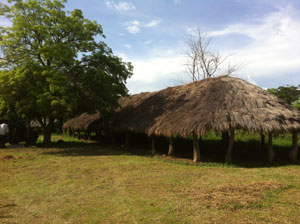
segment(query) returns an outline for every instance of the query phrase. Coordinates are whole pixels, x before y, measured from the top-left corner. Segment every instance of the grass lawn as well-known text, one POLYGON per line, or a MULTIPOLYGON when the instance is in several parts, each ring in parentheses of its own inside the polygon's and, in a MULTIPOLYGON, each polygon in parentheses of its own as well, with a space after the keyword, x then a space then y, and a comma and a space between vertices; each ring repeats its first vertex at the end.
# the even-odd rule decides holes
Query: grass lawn
MULTIPOLYGON (((276 162, 271 165, 263 162, 252 163, 246 162, 229 165, 217 162, 204 162, 194 165, 183 159, 179 160, 159 156, 153 157, 126 152, 119 148, 101 145, 91 142, 87 143, 77 142, 69 137, 68 142, 55 144, 50 147, 11 147, 4 149, 0 149, 0 223, 116 223, 290 223, 300 223, 299 213, 300 209, 300 168, 299 163, 276 162)), ((57 140, 62 136, 53 136, 57 140)))

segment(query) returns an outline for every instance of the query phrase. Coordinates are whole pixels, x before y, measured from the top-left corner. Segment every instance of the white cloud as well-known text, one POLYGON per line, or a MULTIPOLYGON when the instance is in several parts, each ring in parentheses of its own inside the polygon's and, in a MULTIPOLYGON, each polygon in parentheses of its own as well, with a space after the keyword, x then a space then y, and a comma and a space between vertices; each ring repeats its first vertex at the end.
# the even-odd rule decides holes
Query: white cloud
MULTIPOLYGON (((265 87, 273 87, 269 85, 283 85, 287 84, 298 85, 300 81, 300 75, 294 75, 300 72, 300 12, 291 5, 265 15, 264 17, 241 23, 232 24, 221 30, 211 30, 208 34, 216 40, 229 39, 233 38, 233 44, 235 35, 241 36, 248 40, 242 46, 229 48, 219 53, 226 55, 234 49, 235 53, 231 59, 237 63, 246 63, 238 72, 236 76, 240 77, 252 83, 257 83, 265 87)), ((173 81, 185 76, 185 71, 184 64, 186 60, 183 51, 177 49, 183 49, 184 45, 179 46, 179 44, 171 50, 164 49, 160 46, 156 46, 156 51, 152 50, 149 57, 145 59, 135 58, 127 58, 124 60, 133 62, 134 70, 134 75, 128 81, 128 87, 132 93, 137 93, 143 91, 152 91, 164 88, 174 84, 180 84, 173 81)), ((216 42, 212 41, 212 45, 216 42)))
POLYGON ((158 47, 151 50, 149 58, 128 57, 126 54, 118 52, 117 54, 125 61, 131 61, 134 67, 134 74, 127 82, 127 86, 131 94, 135 93, 159 90, 168 86, 176 85, 180 84, 181 80, 179 80, 185 68, 184 67, 183 63, 185 59, 184 55, 180 54, 178 50, 163 49, 158 47))
POLYGON ((140 32, 140 28, 141 24, 139 21, 135 20, 127 22, 123 25, 125 26, 127 31, 130 33, 135 34, 140 32))
MULTIPOLYGON (((256 82, 253 80, 265 80, 264 86, 269 84, 267 83, 275 83, 274 79, 278 79, 277 83, 282 83, 282 85, 293 81, 288 74, 294 74, 300 70, 300 44, 299 40, 300 32, 300 11, 294 8, 291 4, 270 13, 261 18, 257 18, 246 22, 231 24, 223 29, 219 30, 212 30, 206 34, 213 39, 212 45, 217 38, 222 44, 222 38, 232 39, 230 43, 234 43, 234 38, 238 36, 247 40, 242 47, 237 40, 236 45, 238 46, 231 49, 227 48, 227 52, 220 52, 224 54, 234 51, 235 53, 232 59, 238 63, 244 63, 245 65, 238 72, 247 80, 251 82, 256 82)), ((195 27, 188 27, 186 31, 189 34, 194 34, 195 27)), ((297 79, 293 78, 295 83, 300 80, 300 75, 297 79)), ((227 46, 221 45, 222 49, 227 46)))
POLYGON ((154 27, 160 24, 161 23, 161 19, 157 20, 153 20, 146 24, 145 23, 145 27, 154 27))
POLYGON ((221 37, 227 35, 236 34, 243 35, 251 39, 251 43, 238 50, 236 57, 248 64, 243 70, 243 72, 250 74, 253 79, 263 76, 267 77, 271 77, 275 74, 293 71, 300 70, 300 43, 299 39, 300 33, 300 14, 293 6, 287 6, 287 7, 279 9, 279 11, 270 13, 260 20, 256 20, 249 23, 242 23, 231 25, 222 30, 213 31, 209 34, 216 37, 221 37))
POLYGON ((140 28, 138 26, 130 25, 131 26, 127 26, 126 29, 129 33, 135 34, 140 32, 140 28))
POLYGON ((134 4, 130 2, 124 2, 122 1, 118 3, 115 3, 115 1, 111 0, 107 1, 105 3, 108 8, 113 8, 117 10, 118 11, 126 11, 135 10, 136 8, 134 4))
POLYGON ((119 11, 127 11, 136 9, 135 5, 131 4, 133 3, 123 2, 118 2, 120 3, 116 5, 116 9, 119 11))
POLYGON ((179 55, 175 57, 166 57, 163 55, 160 57, 153 57, 145 60, 139 59, 128 59, 134 64, 134 74, 131 79, 128 80, 128 87, 132 93, 136 93, 141 92, 158 90, 167 86, 174 85, 178 79, 184 68, 182 63, 184 59, 179 55))
POLYGON ((108 8, 113 8, 113 3, 110 1, 106 1, 105 3, 108 8))
POLYGON ((125 22, 123 25, 128 32, 134 34, 139 33, 141 30, 141 28, 152 28, 159 25, 161 23, 161 19, 157 19, 159 20, 151 20, 150 22, 146 23, 141 23, 141 22, 136 20, 125 22))
POLYGON ((123 45, 128 49, 132 48, 131 47, 131 46, 132 45, 128 44, 123 45))

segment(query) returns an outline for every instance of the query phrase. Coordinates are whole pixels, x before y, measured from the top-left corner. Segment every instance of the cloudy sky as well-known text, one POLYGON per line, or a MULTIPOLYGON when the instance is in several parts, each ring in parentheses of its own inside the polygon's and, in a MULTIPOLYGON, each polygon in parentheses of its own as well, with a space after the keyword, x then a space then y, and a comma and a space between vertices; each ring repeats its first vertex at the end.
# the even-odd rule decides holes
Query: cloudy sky
MULTIPOLYGON (((67 4, 67 10, 78 8, 82 10, 86 18, 97 21, 103 26, 107 44, 113 49, 114 53, 120 56, 126 61, 132 62, 134 66, 134 74, 127 84, 131 93, 158 90, 170 86, 179 84, 183 81, 187 81, 188 77, 184 65, 186 61, 185 53, 186 49, 186 37, 195 27, 199 27, 212 38, 211 48, 218 51, 223 55, 232 55, 229 62, 243 65, 234 75, 259 85, 264 88, 277 87, 281 85, 300 85, 300 0, 150 0, 130 0, 126 1, 112 0, 69 0, 67 4)), ((0 19, 0 24, 8 23, 4 19, 0 19)))

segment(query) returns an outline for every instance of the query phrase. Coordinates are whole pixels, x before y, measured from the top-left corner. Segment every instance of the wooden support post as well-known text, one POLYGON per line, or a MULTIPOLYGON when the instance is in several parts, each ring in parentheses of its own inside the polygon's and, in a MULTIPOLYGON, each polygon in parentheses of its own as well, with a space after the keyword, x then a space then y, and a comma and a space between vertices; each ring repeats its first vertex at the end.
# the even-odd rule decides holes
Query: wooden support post
POLYGON ((232 151, 234 143, 235 131, 236 130, 232 129, 231 128, 230 133, 228 147, 225 157, 225 161, 228 163, 232 163, 232 151))
POLYGON ((226 153, 228 148, 229 136, 228 131, 224 131, 226 132, 222 132, 222 142, 224 149, 225 153, 226 153))
POLYGON ((193 133, 193 162, 199 162, 200 160, 200 153, 199 144, 198 135, 195 133, 193 133))
POLYGON ((222 132, 222 141, 224 144, 228 143, 229 139, 229 135, 228 131, 224 131, 226 132, 222 132))
POLYGON ((172 135, 169 139, 169 147, 168 156, 173 156, 174 154, 174 139, 172 135))
POLYGON ((265 136, 262 132, 261 134, 261 153, 263 153, 265 148, 265 136))
POLYGON ((269 133, 268 136, 268 161, 271 162, 272 162, 275 155, 275 153, 272 147, 272 133, 269 133))
POLYGON ((298 147, 298 135, 297 131, 293 131, 292 134, 292 149, 289 153, 289 157, 291 161, 295 162, 297 161, 298 147))
POLYGON ((130 133, 126 133, 125 141, 125 145, 126 149, 130 148, 131 146, 131 142, 132 134, 130 133))
POLYGON ((155 137, 155 135, 151 135, 151 139, 152 149, 152 155, 155 155, 156 153, 155 137))

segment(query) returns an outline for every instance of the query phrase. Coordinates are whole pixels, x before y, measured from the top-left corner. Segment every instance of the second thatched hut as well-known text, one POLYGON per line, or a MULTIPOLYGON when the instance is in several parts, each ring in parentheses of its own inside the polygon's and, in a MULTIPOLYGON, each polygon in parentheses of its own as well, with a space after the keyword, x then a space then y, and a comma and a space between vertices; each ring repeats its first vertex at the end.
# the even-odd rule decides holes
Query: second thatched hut
POLYGON ((89 113, 84 113, 78 116, 71 119, 64 123, 62 129, 63 133, 65 133, 69 132, 69 134, 74 135, 75 135, 76 132, 79 139, 80 137, 80 133, 83 132, 85 133, 83 137, 87 139, 90 138, 91 131, 92 132, 97 130, 97 122, 100 120, 101 116, 99 112, 91 114, 89 113))

